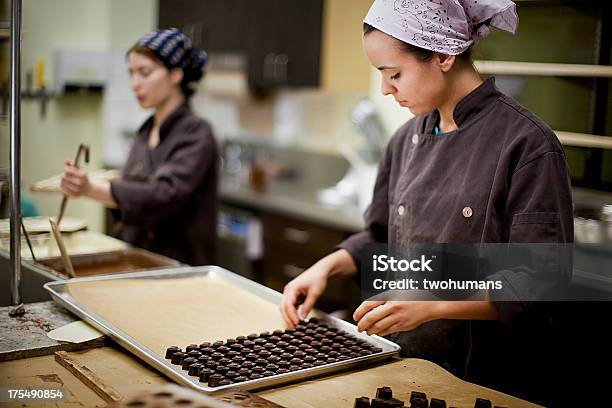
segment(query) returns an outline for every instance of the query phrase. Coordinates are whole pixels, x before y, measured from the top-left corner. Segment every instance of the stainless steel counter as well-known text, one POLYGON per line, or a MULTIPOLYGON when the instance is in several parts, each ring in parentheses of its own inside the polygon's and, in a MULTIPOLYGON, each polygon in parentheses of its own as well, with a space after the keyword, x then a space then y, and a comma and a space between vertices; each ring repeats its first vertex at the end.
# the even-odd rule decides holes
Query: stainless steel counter
POLYGON ((317 202, 316 191, 309 191, 289 182, 273 182, 265 193, 256 193, 246 186, 222 181, 220 192, 221 198, 224 203, 287 215, 351 233, 358 232, 364 228, 363 214, 355 207, 346 207, 342 208, 326 206, 317 202))

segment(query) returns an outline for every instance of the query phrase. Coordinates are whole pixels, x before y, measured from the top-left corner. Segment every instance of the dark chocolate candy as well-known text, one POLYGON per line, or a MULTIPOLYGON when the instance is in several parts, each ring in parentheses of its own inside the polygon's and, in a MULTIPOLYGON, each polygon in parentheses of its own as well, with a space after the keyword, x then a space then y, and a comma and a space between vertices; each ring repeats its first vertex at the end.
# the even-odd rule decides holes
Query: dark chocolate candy
POLYGON ((248 335, 247 334, 247 339, 251 340, 252 341, 253 341, 259 337, 257 334, 253 333, 248 335))
POLYGON ((199 376, 200 372, 200 371, 204 366, 200 363, 195 363, 189 366, 188 375, 193 376, 199 376))
POLYGON ((474 408, 491 408, 492 404, 490 400, 485 399, 481 398, 476 398, 475 405, 474 403, 474 408))
POLYGON ((224 345, 216 348, 216 351, 223 354, 227 354, 231 349, 228 347, 224 345))
POLYGON ((175 352, 172 356, 171 363, 177 365, 182 364, 182 362, 185 356, 185 353, 181 352, 175 352))
POLYGON ((219 386, 231 385, 233 382, 231 380, 227 379, 224 379, 219 382, 219 386))
POLYGON ((233 379, 238 376, 238 373, 236 371, 230 370, 225 374, 225 376, 226 378, 233 379))
POLYGON ((220 340, 218 341, 216 341, 212 344, 213 348, 216 348, 224 345, 224 342, 220 340))
POLYGON ((425 393, 417 391, 412 391, 410 396, 410 400, 411 404, 414 399, 422 399, 427 400, 427 396, 425 393))
POLYGON ((211 369, 207 368, 202 368, 200 371, 199 378, 200 376, 200 382, 208 382, 209 377, 213 372, 211 369))
POLYGON ((182 369, 184 370, 188 370, 191 365, 197 363, 197 359, 196 359, 192 357, 186 357, 188 358, 184 358, 182 364, 182 369))
POLYGON ((358 397, 360 398, 356 398, 354 404, 353 408, 370 408, 370 401, 368 397, 358 397))
POLYGON ((245 356, 246 361, 247 360, 250 361, 254 361, 258 359, 258 356, 256 354, 252 353, 251 353, 245 356))
POLYGON ((216 362, 220 365, 227 365, 231 363, 232 361, 231 359, 224 357, 220 359, 216 362))
POLYGON ((271 376, 275 374, 274 373, 270 371, 265 371, 261 374, 265 377, 271 376))
POLYGON ((236 371, 238 371, 239 370, 241 366, 239 364, 235 363, 232 363, 227 366, 229 370, 236 371))
POLYGON ((279 374, 284 374, 289 372, 289 370, 285 368, 279 368, 276 373, 279 374))
POLYGON ((325 361, 321 360, 314 360, 316 361, 312 364, 315 366, 320 366, 325 364, 325 361))
POLYGON ((244 336, 238 336, 236 339, 238 343, 243 344, 247 338, 244 336))
POLYGON ((238 376, 236 377, 235 377, 233 381, 235 382, 233 383, 243 382, 248 380, 248 377, 244 376, 238 376))
POLYGON ((267 360, 262 358, 257 358, 259 359, 255 360, 255 364, 262 367, 267 365, 267 360))
POLYGON ((392 398, 393 396, 392 390, 389 386, 384 386, 382 387, 377 388, 376 394, 376 398, 387 400, 392 398))
POLYGON ((260 337, 265 338, 271 337, 272 334, 270 332, 266 331, 267 332, 262 332, 260 335, 260 337))
POLYGON ((237 340, 232 338, 226 340, 226 345, 230 346, 230 345, 238 343, 237 342, 237 340))
POLYGON ((215 352, 211 354, 211 358, 214 360, 219 360, 225 356, 223 354, 218 352, 215 352))
POLYGON ((199 346, 200 350, 201 349, 207 348, 212 346, 212 343, 208 342, 202 342, 199 346))
POLYGON ((215 370, 215 373, 218 374, 225 376, 229 370, 229 368, 225 366, 217 366, 215 370))
POLYGON ((264 377, 260 374, 254 373, 252 375, 251 373, 250 379, 252 380, 254 380, 259 379, 264 377))
POLYGON ((231 359, 235 357, 240 356, 240 353, 238 351, 234 351, 232 350, 226 354, 227 358, 229 358, 231 359))
POLYGON ((211 374, 208 379, 208 386, 212 387, 216 387, 220 385, 220 382, 224 379, 222 375, 218 374, 211 374))
POLYGON ((279 368, 279 366, 274 364, 267 364, 265 368, 270 371, 276 372, 279 368))
POLYGON ((435 398, 432 398, 430 399, 429 408, 446 408, 446 404, 445 400, 443 400, 435 398))
POLYGON ((238 364, 241 365, 245 363, 247 359, 241 356, 237 356, 232 359, 233 362, 238 364))
POLYGON ((180 352, 182 350, 177 346, 172 346, 167 348, 165 356, 166 359, 171 359, 173 354, 176 352, 180 352))
POLYGON ((191 344, 186 347, 186 352, 189 353, 190 351, 199 350, 199 349, 198 345, 194 344, 191 344))

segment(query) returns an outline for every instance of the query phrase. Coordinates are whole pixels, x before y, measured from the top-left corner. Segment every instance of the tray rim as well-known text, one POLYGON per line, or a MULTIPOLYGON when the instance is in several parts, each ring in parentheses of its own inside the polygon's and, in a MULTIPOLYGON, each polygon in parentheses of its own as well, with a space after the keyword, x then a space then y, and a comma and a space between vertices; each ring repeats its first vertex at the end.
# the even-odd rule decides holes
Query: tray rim
POLYGON ((373 356, 364 356, 344 361, 253 380, 217 387, 202 386, 194 377, 187 376, 183 370, 178 368, 139 342, 98 315, 77 302, 70 294, 63 291, 67 284, 73 283, 133 279, 157 279, 170 278, 177 279, 199 277, 217 278, 237 284, 251 293, 265 300, 270 301, 275 298, 281 300, 282 294, 263 285, 215 265, 193 267, 189 266, 183 267, 150 270, 125 273, 84 277, 48 282, 43 285, 55 301, 90 324, 136 356, 166 376, 179 383, 208 394, 219 394, 234 389, 251 390, 286 384, 300 380, 313 378, 322 375, 336 373, 390 358, 398 353, 400 349, 399 345, 377 335, 369 336, 358 332, 355 325, 315 309, 312 314, 343 329, 354 335, 384 347, 382 352, 373 356))

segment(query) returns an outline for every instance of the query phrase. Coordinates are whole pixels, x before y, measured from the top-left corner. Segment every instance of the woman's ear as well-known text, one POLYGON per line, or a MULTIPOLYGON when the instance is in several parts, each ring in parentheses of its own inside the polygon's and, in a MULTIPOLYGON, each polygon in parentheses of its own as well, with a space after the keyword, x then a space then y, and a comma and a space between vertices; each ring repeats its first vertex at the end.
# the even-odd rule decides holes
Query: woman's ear
POLYGON ((184 74, 183 70, 179 68, 174 68, 169 71, 170 73, 170 78, 173 84, 176 85, 180 85, 181 81, 183 80, 184 74))
POLYGON ((438 64, 442 72, 446 73, 449 72, 454 65, 456 61, 456 56, 437 53, 436 55, 438 64))

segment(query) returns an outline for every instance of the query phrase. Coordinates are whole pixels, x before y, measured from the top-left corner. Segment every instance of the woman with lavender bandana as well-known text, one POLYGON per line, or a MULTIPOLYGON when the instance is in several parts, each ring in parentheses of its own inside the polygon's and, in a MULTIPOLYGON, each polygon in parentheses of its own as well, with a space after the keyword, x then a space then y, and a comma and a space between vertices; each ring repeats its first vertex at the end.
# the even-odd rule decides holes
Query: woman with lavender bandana
MULTIPOLYGON (((391 245, 453 243, 571 243, 573 239, 573 222, 570 180, 564 151, 553 131, 538 117, 498 90, 492 77, 483 81, 473 65, 470 54, 473 45, 488 35, 491 26, 514 34, 518 24, 515 4, 508 0, 375 0, 364 21, 364 50, 371 64, 381 72, 381 93, 393 96, 400 106, 408 108, 415 116, 399 129, 389 142, 381 162, 372 202, 365 214, 366 228, 343 242, 331 253, 286 285, 280 311, 288 325, 293 326, 306 317, 332 277, 357 277, 361 269, 361 259, 368 245, 379 243, 391 245)), ((485 278, 502 282, 504 298, 517 301, 476 300, 472 301, 366 301, 352 314, 360 331, 385 336, 402 345, 402 356, 423 358, 436 362, 462 378, 527 399, 549 404, 555 388, 547 388, 551 375, 562 371, 556 367, 556 340, 551 333, 551 309, 531 300, 552 287, 566 284, 572 266, 560 265, 553 276, 542 279, 538 272, 513 269, 495 272, 485 278)))

